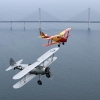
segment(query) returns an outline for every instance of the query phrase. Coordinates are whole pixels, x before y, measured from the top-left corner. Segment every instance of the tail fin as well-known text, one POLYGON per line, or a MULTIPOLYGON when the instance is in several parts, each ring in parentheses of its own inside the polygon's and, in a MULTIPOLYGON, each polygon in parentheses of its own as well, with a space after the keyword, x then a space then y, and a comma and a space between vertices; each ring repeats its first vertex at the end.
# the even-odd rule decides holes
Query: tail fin
POLYGON ((8 71, 16 67, 16 63, 11 57, 9 63, 10 63, 10 67, 9 67, 5 70, 8 71))
POLYGON ((11 57, 10 59, 10 66, 12 66, 16 64, 16 63, 11 57))
POLYGON ((42 36, 45 36, 44 32, 40 31, 40 35, 42 36))
POLYGON ((45 32, 40 31, 40 37, 42 38, 44 38, 48 35, 44 33, 45 32))
MULTIPOLYGON (((16 68, 22 64, 20 63, 24 60, 20 60, 16 62, 11 58, 10 59, 9 64, 10 62, 10 67, 9 67, 5 70, 8 71, 15 68, 19 69, 20 68, 16 68)), ((21 67, 21 69, 22 69, 22 68, 21 67)))

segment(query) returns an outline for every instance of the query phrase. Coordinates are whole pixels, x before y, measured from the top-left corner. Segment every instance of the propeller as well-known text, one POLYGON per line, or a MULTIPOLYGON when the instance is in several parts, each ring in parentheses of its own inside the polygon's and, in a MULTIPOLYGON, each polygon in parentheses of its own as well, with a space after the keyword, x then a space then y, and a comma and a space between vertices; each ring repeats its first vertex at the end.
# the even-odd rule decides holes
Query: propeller
POLYGON ((53 77, 51 71, 49 67, 45 67, 47 68, 45 69, 46 75, 47 77, 52 79, 53 77))
POLYGON ((53 79, 53 74, 52 76, 51 69, 49 73, 50 75, 50 79, 53 79))
POLYGON ((68 32, 65 36, 66 40, 71 34, 69 32, 68 30, 68 32))

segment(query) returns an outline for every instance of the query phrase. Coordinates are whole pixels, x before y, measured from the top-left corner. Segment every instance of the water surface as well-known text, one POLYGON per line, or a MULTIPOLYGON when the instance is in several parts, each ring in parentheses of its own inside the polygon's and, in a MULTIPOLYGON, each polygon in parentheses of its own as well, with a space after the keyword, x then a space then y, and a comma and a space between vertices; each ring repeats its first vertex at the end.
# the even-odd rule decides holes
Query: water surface
POLYGON ((52 69, 53 79, 47 79, 45 75, 41 77, 43 83, 42 87, 37 84, 38 76, 36 77, 28 83, 23 87, 19 89, 15 90, 12 86, 18 81, 12 79, 12 78, 15 74, 19 72, 20 71, 14 70, 16 71, 12 70, 8 72, 5 72, 6 68, 9 67, 9 59, 12 58, 16 61, 23 59, 23 63, 34 63, 38 57, 39 57, 44 53, 50 49, 57 46, 58 45, 54 45, 49 47, 43 47, 42 45, 48 42, 47 41, 42 39, 37 38, 39 35, 38 24, 26 24, 26 28, 24 31, 23 26, 23 24, 13 24, 13 28, 11 31, 10 26, 10 24, 1 25, 0 28, 0 80, 1 78, 0 85, 1 92, 0 95, 0 99, 3 100, 99 100, 100 98, 100 32, 99 25, 97 24, 93 24, 91 25, 91 29, 90 33, 87 29, 87 24, 71 24, 52 23, 46 24, 48 23, 44 23, 43 25, 42 23, 42 30, 46 33, 50 35, 54 35, 60 33, 60 32, 68 27, 72 27, 71 35, 68 40, 68 42, 63 46, 62 44, 60 48, 55 54, 58 58, 55 62, 50 65, 51 71, 52 69))

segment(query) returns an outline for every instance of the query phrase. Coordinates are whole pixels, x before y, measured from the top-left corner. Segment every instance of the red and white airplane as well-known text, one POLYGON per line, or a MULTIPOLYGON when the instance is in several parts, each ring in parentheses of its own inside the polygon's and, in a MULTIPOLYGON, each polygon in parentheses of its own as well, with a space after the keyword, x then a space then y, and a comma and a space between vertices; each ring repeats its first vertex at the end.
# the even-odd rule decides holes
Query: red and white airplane
POLYGON ((58 46, 59 48, 61 43, 64 45, 65 42, 67 42, 68 38, 71 34, 68 32, 73 28, 68 28, 66 29, 57 35, 52 36, 48 36, 48 35, 41 31, 40 32, 40 38, 46 38, 44 39, 48 40, 48 44, 44 44, 43 46, 50 46, 54 44, 58 44, 58 46))

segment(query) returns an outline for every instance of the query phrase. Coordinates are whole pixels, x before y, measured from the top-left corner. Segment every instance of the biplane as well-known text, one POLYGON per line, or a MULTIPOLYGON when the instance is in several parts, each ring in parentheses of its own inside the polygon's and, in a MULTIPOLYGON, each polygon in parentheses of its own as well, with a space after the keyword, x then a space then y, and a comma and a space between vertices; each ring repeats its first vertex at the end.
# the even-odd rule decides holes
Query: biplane
POLYGON ((19 83, 18 81, 14 86, 13 84, 13 88, 17 89, 22 87, 23 86, 37 75, 39 76, 39 80, 36 82, 40 85, 42 85, 41 76, 42 75, 46 75, 47 78, 52 78, 52 74, 49 65, 50 67, 50 64, 54 62, 57 58, 58 57, 54 56, 54 54, 59 48, 57 47, 55 48, 53 48, 48 51, 40 57, 39 57, 35 63, 31 64, 22 64, 20 63, 24 60, 20 60, 16 62, 11 58, 10 59, 10 67, 9 67, 5 70, 8 71, 12 69, 16 70, 15 69, 21 70, 20 71, 20 72, 16 74, 13 78, 15 80, 19 79, 19 83))
POLYGON ((65 42, 67 42, 68 38, 71 34, 68 32, 73 28, 68 28, 66 29, 57 35, 51 36, 50 36, 41 31, 40 32, 40 38, 44 38, 49 41, 47 42, 49 43, 42 45, 45 46, 50 46, 54 44, 58 44, 58 47, 60 47, 61 42, 64 46, 65 42))

